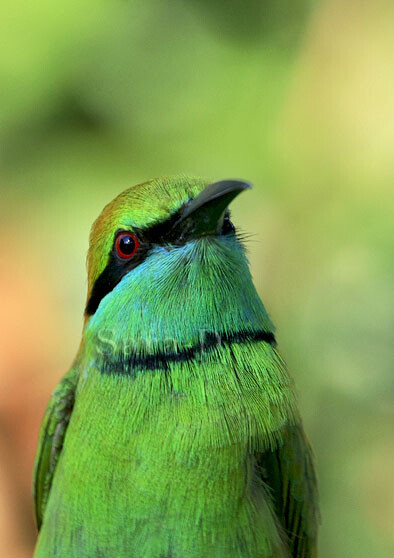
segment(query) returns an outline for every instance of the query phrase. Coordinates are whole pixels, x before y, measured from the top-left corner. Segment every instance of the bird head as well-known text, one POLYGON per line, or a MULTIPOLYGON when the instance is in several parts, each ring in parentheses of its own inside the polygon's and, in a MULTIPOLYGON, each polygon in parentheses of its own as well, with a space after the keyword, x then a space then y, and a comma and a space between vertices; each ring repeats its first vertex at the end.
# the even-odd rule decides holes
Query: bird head
POLYGON ((225 180, 210 184, 202 180, 183 177, 173 177, 153 180, 127 189, 106 206, 92 227, 87 263, 88 267, 88 293, 85 314, 87 328, 97 331, 104 326, 119 333, 127 331, 127 335, 146 335, 148 331, 157 338, 179 336, 180 332, 190 338, 197 330, 212 328, 228 329, 234 326, 234 320, 242 322, 242 327, 256 327, 264 321, 267 328, 272 327, 263 306, 254 289, 243 247, 238 239, 229 214, 228 206, 237 195, 251 187, 248 182, 237 180, 225 180))

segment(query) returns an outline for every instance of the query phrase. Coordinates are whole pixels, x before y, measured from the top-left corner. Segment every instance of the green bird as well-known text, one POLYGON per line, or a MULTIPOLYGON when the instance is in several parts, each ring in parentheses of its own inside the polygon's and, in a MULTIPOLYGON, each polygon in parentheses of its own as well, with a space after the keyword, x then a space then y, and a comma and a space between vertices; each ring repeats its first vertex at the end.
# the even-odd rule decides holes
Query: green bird
POLYGON ((198 178, 174 177, 157 179, 127 189, 106 206, 92 228, 88 258, 88 292, 82 341, 72 367, 58 385, 48 405, 41 429, 34 475, 34 503, 39 533, 35 558, 251 558, 316 556, 318 517, 317 494, 313 460, 296 405, 293 383, 276 348, 274 327, 254 287, 242 240, 230 219, 228 204, 251 185, 239 180, 226 180, 210 184, 198 178))

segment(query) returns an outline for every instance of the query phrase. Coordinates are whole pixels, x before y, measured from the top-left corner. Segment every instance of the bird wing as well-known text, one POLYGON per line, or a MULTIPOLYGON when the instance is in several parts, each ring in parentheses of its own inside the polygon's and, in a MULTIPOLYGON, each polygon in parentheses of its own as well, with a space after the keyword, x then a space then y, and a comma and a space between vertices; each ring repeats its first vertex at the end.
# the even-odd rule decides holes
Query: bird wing
POLYGON ((287 425, 283 432, 283 443, 272 451, 268 450, 257 455, 257 464, 258 472, 265 484, 269 486, 277 516, 286 534, 292 558, 313 558, 317 556, 317 530, 320 519, 319 512, 317 486, 312 451, 304 433, 302 423, 295 425, 287 425))
POLYGON ((34 503, 36 522, 38 529, 40 529, 54 474, 56 467, 63 445, 64 439, 71 415, 74 404, 76 386, 78 379, 78 369, 72 368, 63 378, 57 386, 48 404, 41 426, 33 476, 33 487, 34 503))

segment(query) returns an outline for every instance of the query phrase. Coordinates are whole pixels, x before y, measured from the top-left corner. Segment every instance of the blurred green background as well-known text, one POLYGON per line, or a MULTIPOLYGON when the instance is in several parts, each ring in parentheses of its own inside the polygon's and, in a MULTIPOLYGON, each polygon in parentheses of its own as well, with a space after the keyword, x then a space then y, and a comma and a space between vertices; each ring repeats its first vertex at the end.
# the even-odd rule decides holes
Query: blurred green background
POLYGON ((72 360, 79 342, 86 285, 84 262, 90 225, 105 204, 124 188, 152 177, 182 172, 216 179, 240 177, 253 181, 256 189, 237 200, 233 208, 234 221, 244 230, 255 233, 248 245, 253 274, 259 291, 276 324, 280 348, 297 383, 301 410, 317 456, 323 520, 320 541, 320 557, 394 557, 394 510, 393 379, 390 341, 393 329, 390 275, 394 267, 389 251, 392 229, 394 162, 394 3, 390 0, 249 0, 99 1, 3 0, 0 6, 0 151, 0 556, 30 557, 35 540, 31 495, 31 472, 40 421, 51 391, 72 360))

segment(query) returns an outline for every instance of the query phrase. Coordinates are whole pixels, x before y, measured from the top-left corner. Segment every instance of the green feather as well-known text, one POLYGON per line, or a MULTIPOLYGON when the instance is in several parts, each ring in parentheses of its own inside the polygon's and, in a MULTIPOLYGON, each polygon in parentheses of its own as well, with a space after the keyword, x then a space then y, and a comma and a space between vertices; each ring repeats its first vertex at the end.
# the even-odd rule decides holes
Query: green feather
MULTIPOLYGON (((46 557, 221 558, 311 557, 316 555, 317 500, 313 466, 296 407, 293 384, 272 341, 273 326, 254 287, 243 248, 235 235, 201 237, 179 245, 158 245, 102 299, 95 313, 87 319, 81 347, 72 371, 61 382, 50 403, 42 429, 35 476, 37 517, 42 522, 35 557, 46 557), (221 337, 212 342, 211 333, 221 337)), ((186 202, 187 180, 164 181, 172 201, 156 220, 165 220, 186 202)), ((124 196, 123 213, 117 205, 118 220, 111 220, 110 237, 129 219, 136 221, 128 195, 124 196)), ((206 185, 194 181, 189 189, 195 197, 206 185)), ((151 183, 150 201, 156 194, 158 181, 151 183)), ((97 271, 90 270, 90 277, 98 277, 97 271)))

